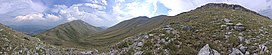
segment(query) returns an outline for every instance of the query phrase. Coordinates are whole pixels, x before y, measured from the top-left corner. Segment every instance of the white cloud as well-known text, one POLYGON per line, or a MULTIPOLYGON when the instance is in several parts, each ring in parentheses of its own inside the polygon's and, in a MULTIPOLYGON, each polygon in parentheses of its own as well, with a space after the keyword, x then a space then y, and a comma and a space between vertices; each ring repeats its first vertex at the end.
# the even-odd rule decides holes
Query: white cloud
POLYGON ((155 15, 156 14, 154 14, 157 10, 156 6, 157 0, 149 0, 139 1, 135 1, 127 3, 126 2, 125 0, 116 0, 115 3, 116 3, 114 7, 113 5, 113 12, 117 17, 118 20, 121 21, 133 18, 133 17, 142 16, 146 16, 151 17, 155 15))
POLYGON ((18 16, 15 17, 15 21, 20 23, 24 22, 28 23, 26 22, 53 22, 61 20, 60 19, 60 17, 50 14, 44 14, 46 15, 39 13, 33 13, 35 14, 30 14, 26 15, 18 16))
POLYGON ((60 12, 60 10, 65 9, 69 8, 68 7, 64 5, 54 5, 54 9, 51 9, 51 12, 55 12, 56 13, 60 12))
POLYGON ((59 21, 61 18, 57 16, 51 14, 47 14, 47 16, 45 18, 49 19, 47 20, 55 21, 59 21))
POLYGON ((105 0, 101 0, 101 1, 103 5, 107 5, 107 1, 105 0))
POLYGON ((22 16, 18 16, 16 17, 16 21, 21 22, 26 21, 39 20, 44 20, 43 15, 43 14, 38 13, 36 14, 31 14, 22 16))
POLYGON ((86 3, 83 5, 91 7, 95 9, 102 10, 107 9, 105 8, 107 7, 96 4, 88 3, 86 3))
POLYGON ((94 4, 104 5, 108 5, 106 0, 85 0, 88 2, 94 4))
POLYGON ((61 9, 59 12, 60 16, 63 18, 64 18, 68 21, 77 20, 79 19, 84 21, 92 25, 97 26, 110 26, 114 24, 115 22, 116 24, 116 20, 113 18, 111 17, 113 16, 109 15, 111 14, 104 11, 106 7, 105 6, 91 3, 83 3, 79 4, 75 4, 65 9, 61 9), (89 9, 84 9, 84 8, 88 8, 89 9), (88 11, 91 10, 93 11, 88 11))
POLYGON ((14 16, 20 15, 24 15, 32 13, 37 13, 45 11, 46 7, 44 6, 43 5, 43 4, 36 3, 31 0, 1 0, 0 3, 1 1, 0 6, 0 14, 4 14, 2 15, 6 14, 14 16))
POLYGON ((191 10, 191 9, 195 7, 191 4, 192 3, 185 0, 171 0, 173 1, 165 0, 160 0, 160 2, 164 4, 167 8, 172 9, 167 13, 171 16, 172 16, 182 12, 191 10))

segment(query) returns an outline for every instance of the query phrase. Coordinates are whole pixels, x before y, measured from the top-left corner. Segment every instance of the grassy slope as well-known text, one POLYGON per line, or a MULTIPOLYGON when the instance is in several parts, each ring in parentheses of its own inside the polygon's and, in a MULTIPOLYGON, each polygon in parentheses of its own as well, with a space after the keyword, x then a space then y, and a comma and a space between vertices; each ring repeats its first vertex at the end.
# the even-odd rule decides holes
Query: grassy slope
MULTIPOLYGON (((38 38, 34 38, 19 32, 17 32, 14 30, 13 30, 10 28, 1 24, 0 25, 0 31, 1 29, 0 34, 0 52, 1 52, 0 54, 4 54, 5 51, 7 55, 8 54, 11 54, 17 51, 18 52, 23 49, 27 49, 30 51, 34 50, 37 45, 43 44, 38 38)), ((23 52, 22 54, 26 54, 27 53, 23 52)), ((44 51, 42 50, 37 50, 40 51, 44 51)), ((29 53, 34 53, 32 52, 31 52, 29 53)), ((24 51, 26 50, 22 50, 24 51)))
POLYGON ((84 21, 79 20, 75 20, 64 24, 62 24, 52 29, 50 29, 50 30, 39 35, 37 35, 37 37, 46 42, 50 44, 57 45, 57 46, 70 47, 79 47, 83 44, 81 40, 80 39, 87 36, 100 31, 103 29, 96 27, 95 27, 84 22, 84 21))
MULTIPOLYGON (((184 55, 196 55, 199 50, 206 44, 210 44, 211 48, 218 50, 221 54, 226 55, 231 52, 227 51, 232 49, 230 48, 238 48, 237 45, 242 44, 247 47, 252 46, 257 46, 258 49, 258 45, 254 45, 257 44, 262 44, 272 39, 271 37, 272 35, 272 31, 270 26, 272 25, 272 21, 266 17, 260 16, 260 15, 253 12, 253 13, 249 11, 241 10, 230 9, 225 7, 202 7, 195 10, 183 13, 170 18, 169 18, 165 24, 171 25, 175 30, 179 31, 179 36, 181 37, 172 37, 174 36, 178 36, 173 34, 167 34, 164 29, 163 31, 163 26, 162 26, 158 29, 157 29, 147 33, 151 34, 155 34, 155 36, 157 36, 160 34, 166 34, 166 36, 159 37, 161 38, 159 39, 172 38, 178 38, 166 45, 160 45, 163 47, 158 54, 163 54, 164 49, 170 49, 170 54, 173 55, 179 54, 184 55), (234 30, 227 30, 223 29, 223 31, 220 26, 225 24, 223 20, 226 18, 232 20, 234 24, 239 23, 243 23, 247 30, 241 32, 234 30), (248 39, 256 38, 258 40, 254 41, 253 41, 249 44, 241 43, 239 43, 239 36, 242 36, 248 39), (184 26, 190 26, 194 28, 195 30, 199 30, 197 32, 191 31, 186 31, 181 28, 184 26), (228 40, 223 36, 228 32, 233 32, 233 34, 231 34, 229 39, 228 40), (270 34, 265 34, 259 29, 267 31, 270 34), (264 34, 264 35, 265 36, 258 37, 256 37, 261 35, 259 34, 264 34), (241 33, 244 35, 239 35, 239 33, 241 33), (181 47, 176 47, 179 45, 181 47)), ((152 50, 157 49, 154 45, 155 45, 153 41, 156 37, 150 37, 152 38, 145 39, 144 43, 145 43, 141 50, 144 51, 144 54, 152 54, 152 50)), ((129 46, 134 41, 123 41, 125 42, 121 42, 121 44, 117 44, 117 47, 122 47, 118 49, 120 49, 129 46)), ((272 48, 272 44, 268 42, 267 46, 270 51, 272 48)), ((256 47, 252 48, 252 47, 247 50, 251 52, 252 54, 256 47)), ((125 53, 128 54, 132 54, 133 51, 129 51, 125 53)))
POLYGON ((144 17, 145 18, 141 17, 137 17, 130 20, 127 20, 120 23, 104 31, 91 36, 85 39, 85 41, 89 43, 89 45, 85 47, 88 47, 92 49, 96 49, 104 51, 107 50, 109 50, 109 46, 110 48, 113 44, 114 45, 119 42, 128 37, 130 37, 136 35, 140 33, 146 32, 152 30, 152 29, 157 27, 163 23, 164 21, 164 17, 167 17, 165 16, 159 16, 150 18, 144 17))

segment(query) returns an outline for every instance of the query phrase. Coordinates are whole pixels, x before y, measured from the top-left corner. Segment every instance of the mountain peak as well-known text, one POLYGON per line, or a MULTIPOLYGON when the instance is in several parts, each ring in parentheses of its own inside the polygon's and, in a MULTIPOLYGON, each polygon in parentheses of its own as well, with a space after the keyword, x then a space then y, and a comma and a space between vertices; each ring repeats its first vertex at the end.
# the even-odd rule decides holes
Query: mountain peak
POLYGON ((200 7, 201 8, 224 8, 237 10, 250 11, 250 10, 242 6, 236 4, 232 4, 220 3, 209 3, 205 5, 200 7))
MULTIPOLYGON (((250 12, 255 14, 269 19, 269 17, 264 16, 256 12, 246 8, 242 6, 237 4, 233 4, 221 3, 209 3, 200 7, 196 8, 196 11, 198 9, 202 9, 215 8, 221 8, 226 9, 239 10, 247 12, 250 12)), ((186 12, 185 12, 183 13, 188 13, 186 12)), ((182 12, 181 14, 183 14, 182 12)))
POLYGON ((38 35, 37 34, 38 38, 39 38, 44 41, 51 44, 60 46, 61 45, 66 45, 78 43, 79 42, 72 42, 74 41, 78 41, 79 39, 80 38, 88 36, 94 33, 98 32, 102 30, 101 28, 93 26, 81 20, 74 20, 69 22, 68 22, 60 25, 45 32, 38 35), (70 43, 68 44, 63 44, 65 43, 70 43), (55 42, 52 42, 53 41, 55 42))

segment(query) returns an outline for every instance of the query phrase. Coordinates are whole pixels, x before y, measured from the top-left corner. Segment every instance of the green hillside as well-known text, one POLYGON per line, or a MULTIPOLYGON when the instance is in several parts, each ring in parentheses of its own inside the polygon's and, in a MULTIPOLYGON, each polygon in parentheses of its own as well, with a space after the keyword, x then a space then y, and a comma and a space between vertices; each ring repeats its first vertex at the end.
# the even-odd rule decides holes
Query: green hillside
POLYGON ((272 33, 271 35, 272 29, 272 21, 268 18, 258 14, 255 12, 249 10, 238 5, 234 5, 218 3, 210 3, 191 11, 182 13, 178 15, 172 17, 168 17, 164 23, 164 24, 157 28, 151 31, 129 38, 128 38, 112 47, 111 54, 131 55, 133 54, 156 55, 156 54, 161 55, 168 55, 166 54, 175 55, 196 55, 205 52, 199 50, 206 50, 206 54, 218 54, 226 55, 231 54, 229 55, 235 54, 233 55, 251 54, 268 55, 272 53, 268 51, 272 49, 272 33), (204 44, 206 46, 204 49, 204 44))
POLYGON ((89 46, 88 44, 87 47, 92 47, 89 49, 97 49, 102 51, 109 50, 109 46, 110 48, 113 44, 114 45, 119 42, 126 38, 136 35, 138 35, 140 33, 146 32, 151 30, 157 27, 163 23, 166 16, 159 16, 150 18, 143 16, 139 16, 141 17, 132 18, 132 19, 121 22, 118 24, 114 26, 109 28, 106 30, 102 32, 97 33, 88 37, 89 38, 84 39, 85 42, 88 42, 89 46))
POLYGON ((97 32, 102 31, 102 29, 94 26, 90 25, 87 23, 81 20, 73 20, 75 21, 68 22, 60 25, 45 32, 35 36, 41 39, 41 40, 46 42, 47 43, 58 46, 67 47, 76 47, 82 45, 80 44, 84 44, 80 39, 87 36, 92 35, 92 34, 97 32))

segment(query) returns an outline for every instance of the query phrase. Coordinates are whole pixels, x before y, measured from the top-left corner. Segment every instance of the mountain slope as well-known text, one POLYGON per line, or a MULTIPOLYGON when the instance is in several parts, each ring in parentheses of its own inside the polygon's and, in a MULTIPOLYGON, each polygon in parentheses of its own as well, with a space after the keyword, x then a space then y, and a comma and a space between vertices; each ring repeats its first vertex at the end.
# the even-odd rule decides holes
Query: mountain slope
POLYGON ((203 52, 207 54, 223 54, 221 55, 236 54, 240 55, 247 54, 253 54, 268 55, 272 53, 268 51, 272 49, 272 42, 271 44, 272 38, 272 29, 271 31, 272 25, 272 21, 268 18, 257 13, 249 10, 243 7, 238 5, 234 5, 219 3, 210 3, 191 11, 182 13, 178 15, 171 17, 167 17, 166 21, 159 27, 152 30, 130 38, 126 38, 124 41, 120 42, 113 47, 109 53, 109 54, 124 55, 140 54, 149 55, 168 55, 166 54, 173 55, 192 55, 203 54, 203 52))
POLYGON ((102 29, 97 27, 95 27, 81 20, 76 20, 66 23, 60 25, 45 32, 35 36, 46 42, 50 44, 56 45, 59 46, 71 47, 71 46, 80 44, 81 40, 79 40, 83 37, 85 37, 92 34, 97 32, 102 31, 102 29))
POLYGON ((80 53, 76 50, 73 48, 63 48, 55 46, 53 46, 42 41, 41 42, 39 38, 29 36, 19 32, 17 32, 8 27, 4 25, 0 24, 0 55, 78 55, 82 53, 80 53))
POLYGON ((34 54, 45 54, 47 49, 45 49, 49 47, 49 45, 47 45, 42 42, 37 38, 34 38, 19 32, 17 32, 8 27, 1 24, 0 25, 0 54, 3 55, 19 55, 34 54))
POLYGON ((157 27, 163 23, 164 21, 164 17, 167 17, 165 16, 159 16, 150 18, 143 16, 139 16, 141 17, 132 18, 132 19, 121 22, 114 26, 109 28, 106 30, 102 32, 97 33, 93 35, 92 35, 85 39, 85 41, 89 43, 88 47, 90 47, 100 50, 108 50, 109 47, 119 42, 128 37, 130 37, 136 35, 140 33, 145 32, 152 30, 152 29, 157 27))
MULTIPOLYGON (((35 40, 35 38, 31 38, 30 36, 25 35, 22 33, 17 32, 8 27, 1 24, 0 25, 0 39, 1 37, 0 42, 0 47, 1 45, 0 49, 1 47, 0 52, 1 52, 0 54, 11 54, 17 52, 19 52, 19 50, 24 48, 29 49, 34 49, 35 47, 36 46, 31 44, 38 44, 37 40, 38 41, 37 37, 35 40), (18 49, 17 49, 13 47, 18 47, 18 49), (11 51, 12 50, 14 51, 11 51)), ((22 54, 26 54, 25 52, 22 54)), ((25 51, 27 50, 22 50, 25 51)))

